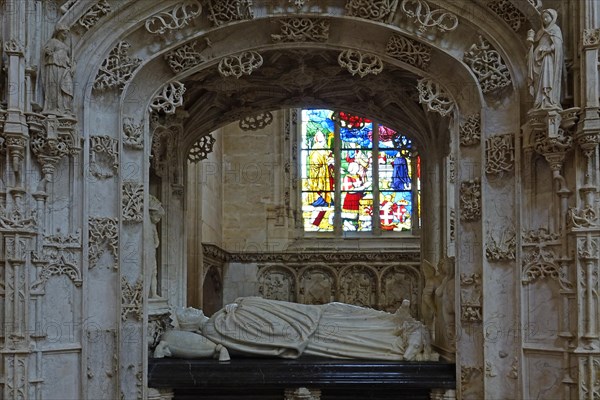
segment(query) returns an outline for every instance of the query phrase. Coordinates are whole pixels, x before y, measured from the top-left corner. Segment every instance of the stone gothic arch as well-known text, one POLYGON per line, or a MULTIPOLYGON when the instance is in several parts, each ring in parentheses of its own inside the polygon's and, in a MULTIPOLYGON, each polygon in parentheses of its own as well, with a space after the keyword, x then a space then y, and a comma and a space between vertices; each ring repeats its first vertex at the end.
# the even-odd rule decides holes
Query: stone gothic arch
MULTIPOLYGON (((248 114, 290 107, 327 105, 370 116, 401 131, 410 131, 429 158, 425 166, 429 196, 425 208, 436 212, 422 218, 428 234, 420 249, 423 258, 439 267, 431 281, 439 301, 453 299, 456 328, 450 342, 440 344, 443 354, 456 360, 459 397, 536 397, 539 387, 566 398, 594 398, 598 393, 598 261, 597 206, 598 113, 597 69, 579 68, 572 102, 580 108, 544 115, 527 114, 533 103, 528 96, 525 30, 540 30, 541 1, 479 0, 458 2, 438 0, 369 1, 353 0, 314 5, 312 0, 297 2, 238 1, 247 7, 221 7, 231 2, 70 0, 62 4, 60 17, 43 8, 24 28, 20 24, 35 2, 2 2, 4 65, 0 122, 3 132, 0 228, 4 238, 4 274, 0 276, 2 323, 10 328, 3 335, 3 397, 40 398, 67 394, 51 387, 53 363, 63 363, 71 374, 73 398, 147 397, 148 311, 186 304, 185 241, 169 241, 170 237, 186 237, 183 226, 185 155, 211 131, 248 114), (44 44, 61 25, 69 38, 61 39, 73 64, 72 108, 69 113, 44 112, 38 105, 51 90, 44 65, 44 44), (529 297, 532 285, 542 278, 557 279, 561 290, 542 294, 550 300, 544 311, 555 316, 534 339, 522 333, 524 321, 531 321, 529 297), (547 229, 538 216, 544 206, 535 202, 536 186, 528 169, 544 156, 558 185, 544 188, 554 198, 547 229), (56 316, 35 283, 55 279, 66 274, 68 306, 56 305, 66 316, 56 316), (53 347, 44 331, 44 313, 74 328, 53 347), (148 298, 158 245, 162 267, 160 298, 148 298), (150 217, 153 194, 160 199, 164 210, 159 231, 150 217), (152 185, 149 170, 161 171, 161 184, 152 185), (575 136, 580 149, 566 157, 575 136)), ((583 39, 569 49, 586 53, 578 60, 583 67, 594 64, 598 51, 598 16, 570 26, 569 35, 583 39)), ((589 15, 589 2, 563 11, 566 16, 589 15)))

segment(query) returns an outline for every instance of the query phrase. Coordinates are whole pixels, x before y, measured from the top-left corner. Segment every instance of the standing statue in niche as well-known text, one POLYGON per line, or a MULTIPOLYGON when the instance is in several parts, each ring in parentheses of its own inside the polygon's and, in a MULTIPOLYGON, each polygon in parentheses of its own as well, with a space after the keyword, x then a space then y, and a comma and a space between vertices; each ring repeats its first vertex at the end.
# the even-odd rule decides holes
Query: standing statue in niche
POLYGON ((149 298, 153 299, 160 298, 157 292, 158 288, 158 275, 157 252, 160 245, 160 240, 157 228, 157 225, 165 214, 165 211, 160 201, 154 195, 149 195, 149 209, 150 219, 152 224, 153 234, 154 256, 151 260, 151 278, 149 298))
POLYGON ((45 96, 43 114, 65 115, 72 115, 73 89, 73 66, 70 56, 70 46, 66 43, 69 36, 69 29, 63 25, 58 25, 52 37, 47 43, 44 48, 44 61, 45 65, 44 86, 45 96))
POLYGON ((532 30, 528 31, 527 39, 531 44, 528 56, 528 84, 530 92, 534 99, 534 104, 533 109, 562 109, 560 102, 561 92, 561 84, 564 60, 563 47, 563 39, 561 30, 557 24, 557 11, 553 9, 546 9, 541 13, 543 27, 536 33, 532 30))
POLYGON ((243 297, 219 310, 211 318, 205 317, 201 310, 190 308, 178 310, 173 318, 179 329, 167 331, 155 350, 154 356, 158 358, 169 356, 185 358, 205 358, 218 357, 222 361, 229 360, 229 352, 237 354, 294 359, 304 355, 331 358, 424 361, 437 361, 439 354, 432 352, 429 331, 421 322, 414 319, 409 312, 410 302, 406 299, 394 314, 343 303, 329 303, 321 305, 310 305, 252 297, 243 297))

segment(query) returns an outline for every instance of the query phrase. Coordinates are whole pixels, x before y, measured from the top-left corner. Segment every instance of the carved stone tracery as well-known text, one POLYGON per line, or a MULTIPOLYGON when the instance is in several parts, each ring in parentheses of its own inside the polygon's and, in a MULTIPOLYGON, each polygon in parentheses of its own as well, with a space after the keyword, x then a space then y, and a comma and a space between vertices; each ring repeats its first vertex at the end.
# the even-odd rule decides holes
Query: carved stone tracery
POLYGON ((356 50, 345 50, 340 53, 338 57, 338 62, 341 67, 345 68, 353 75, 358 74, 361 78, 370 74, 376 75, 383 71, 383 63, 377 55, 369 53, 362 53, 356 50))
POLYGON ((104 253, 107 249, 112 256, 114 261, 113 269, 118 269, 117 259, 118 260, 119 235, 118 228, 118 222, 116 218, 98 217, 90 217, 88 225, 89 227, 89 268, 91 269, 97 266, 103 253, 104 253))
POLYGON ((473 221, 478 220, 481 216, 481 185, 479 177, 475 179, 461 182, 460 193, 460 216, 462 221, 473 221))
POLYGON ((398 0, 349 0, 345 7, 349 16, 361 18, 381 22, 390 23, 395 13, 398 4, 398 0))
POLYGON ((59 233, 52 235, 44 236, 43 247, 42 253, 32 252, 31 257, 32 263, 36 266, 41 267, 37 280, 31 284, 31 291, 43 290, 47 282, 51 276, 61 275, 65 275, 73 282, 75 286, 81 286, 82 282, 82 275, 79 263, 79 256, 82 244, 81 239, 81 232, 77 231, 75 234, 65 235, 59 233))
POLYGON ((326 19, 306 18, 288 18, 284 19, 280 19, 279 22, 281 24, 280 33, 271 35, 272 40, 275 42, 324 42, 328 40, 329 36, 329 23, 326 19))
POLYGON ((212 22, 214 26, 219 26, 231 22, 252 19, 254 18, 253 12, 251 8, 252 4, 251 0, 210 0, 207 1, 209 12, 208 19, 212 22))
POLYGON ((104 16, 111 12, 112 10, 107 0, 100 0, 92 6, 86 10, 84 14, 78 19, 77 24, 81 27, 86 31, 87 31, 92 27, 104 16))
POLYGON ((425 71, 428 70, 431 58, 431 47, 428 46, 415 40, 398 35, 392 35, 388 41, 386 48, 386 54, 408 64, 421 69, 425 71))
POLYGON ((456 15, 443 9, 431 9, 431 6, 424 0, 402 0, 401 7, 401 11, 415 22, 419 27, 418 32, 424 32, 434 27, 441 32, 447 32, 452 31, 458 27, 459 20, 456 15))
POLYGON ((269 125, 273 122, 273 116, 271 112, 267 111, 258 114, 252 115, 248 115, 239 121, 239 128, 245 131, 251 130, 253 131, 257 130, 262 129, 269 125))
POLYGON ((488 3, 488 7, 509 25, 513 31, 517 32, 526 21, 526 18, 521 11, 514 6, 510 0, 495 0, 488 3))
POLYGON ((513 134, 508 134, 491 136, 486 141, 486 159, 485 172, 488 174, 492 174, 499 175, 511 171, 514 167, 514 149, 513 134))
POLYGON ((225 57, 219 61, 218 70, 221 75, 225 77, 234 76, 239 79, 243 75, 250 75, 263 64, 263 57, 258 52, 248 51, 236 55, 225 57))
POLYGON ((174 80, 173 82, 167 83, 151 102, 150 107, 151 111, 160 112, 167 114, 174 114, 177 108, 183 105, 183 94, 185 93, 186 89, 183 83, 174 80))
POLYGON ((464 55, 464 60, 473 72, 480 83, 482 92, 487 94, 510 85, 511 83, 511 77, 508 68, 499 54, 484 37, 479 35, 479 44, 473 44, 470 48, 464 55))
POLYGON ((439 84, 426 78, 418 80, 417 88, 419 96, 419 103, 425 104, 428 110, 437 112, 442 116, 447 116, 454 110, 455 106, 454 102, 439 84))
POLYGON ((194 144, 190 150, 188 154, 188 160, 193 163, 196 163, 207 158, 210 153, 212 152, 214 143, 217 141, 211 134, 200 137, 194 144))
POLYGON ((113 48, 106 59, 102 63, 94 81, 93 88, 96 90, 105 90, 115 88, 122 90, 125 86, 132 78, 135 71, 143 61, 138 58, 133 58, 128 55, 131 45, 125 41, 121 41, 113 48))
POLYGON ((203 43, 197 39, 196 41, 188 42, 165 54, 164 58, 173 72, 176 73, 187 70, 206 61, 206 57, 201 53, 209 47, 210 42, 205 40, 203 43))
POLYGON ((198 0, 187 0, 174 6, 171 10, 161 12, 147 19, 144 26, 149 33, 162 35, 168 31, 180 29, 188 25, 190 21, 196 18, 201 14, 202 6, 198 0))
POLYGON ((460 125, 459 138, 460 136, 460 144, 463 146, 471 146, 476 145, 480 143, 481 131, 481 121, 480 114, 474 114, 468 116, 465 122, 460 125))

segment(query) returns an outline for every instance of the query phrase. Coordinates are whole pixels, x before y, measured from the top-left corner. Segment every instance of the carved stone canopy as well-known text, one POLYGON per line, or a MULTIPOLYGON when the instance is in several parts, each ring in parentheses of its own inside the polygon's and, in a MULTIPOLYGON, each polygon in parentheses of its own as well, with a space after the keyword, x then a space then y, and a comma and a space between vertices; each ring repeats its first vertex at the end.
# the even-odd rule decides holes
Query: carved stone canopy
POLYGON ((437 142, 440 138, 425 138, 428 117, 416 100, 417 75, 396 66, 385 64, 382 72, 376 75, 372 74, 363 77, 353 76, 338 64, 339 50, 318 50, 291 49, 260 52, 264 63, 249 74, 238 77, 222 76, 216 67, 204 69, 182 81, 187 89, 184 95, 184 103, 191 116, 186 122, 187 126, 194 129, 185 129, 187 136, 183 140, 187 148, 191 148, 198 136, 251 114, 259 112, 291 107, 314 107, 335 108, 367 116, 411 136, 419 147, 424 147, 424 143, 437 142))

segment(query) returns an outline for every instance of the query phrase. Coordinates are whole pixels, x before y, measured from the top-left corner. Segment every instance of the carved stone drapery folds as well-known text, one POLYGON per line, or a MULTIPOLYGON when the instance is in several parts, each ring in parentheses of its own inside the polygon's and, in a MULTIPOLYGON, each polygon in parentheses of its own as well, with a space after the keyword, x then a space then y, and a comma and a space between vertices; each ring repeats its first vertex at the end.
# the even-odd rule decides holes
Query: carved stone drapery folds
POLYGON ((481 216, 481 185, 479 177, 475 179, 461 182, 460 191, 460 216, 462 221, 473 221, 478 220, 481 216))
POLYGON ((526 21, 526 18, 521 11, 514 6, 510 0, 496 0, 488 3, 488 7, 509 25, 513 29, 516 33, 526 21))
POLYGON ((112 256, 115 262, 112 268, 117 269, 119 237, 118 228, 118 222, 116 218, 98 217, 89 217, 89 269, 96 267, 101 258, 102 255, 107 249, 112 256))
POLYGON ((453 111, 455 106, 454 102, 438 83, 435 82, 426 78, 418 80, 417 88, 419 95, 419 103, 426 105, 428 110, 437 112, 443 116, 447 116, 453 111))
POLYGON ((183 83, 176 81, 166 84, 153 100, 150 105, 151 111, 159 112, 163 112, 166 114, 174 114, 177 108, 183 105, 183 95, 186 89, 183 83))
POLYGON ((496 135, 492 136, 486 140, 486 157, 485 172, 488 174, 499 175, 511 171, 514 166, 514 147, 513 134, 506 134, 502 135, 496 135))
POLYGON ((280 33, 271 35, 272 40, 275 42, 325 42, 329 37, 329 23, 326 19, 306 18, 288 18, 277 21, 281 24, 280 33))
POLYGON ((111 12, 112 10, 107 0, 101 0, 96 3, 87 9, 85 13, 78 19, 77 24, 81 27, 86 31, 92 27, 104 16, 111 12))
POLYGON ((199 16, 202 10, 202 6, 198 0, 187 0, 174 6, 171 10, 161 12, 149 18, 145 21, 145 27, 148 32, 161 35, 167 32, 167 31, 180 29, 188 25, 190 21, 199 16))
POLYGON ((368 53, 364 53, 354 50, 343 50, 338 57, 338 62, 341 67, 345 68, 353 75, 358 74, 361 78, 370 74, 376 75, 383 71, 383 63, 377 55, 368 53))
POLYGON ((429 67, 431 56, 431 47, 412 39, 397 35, 392 35, 389 39, 386 48, 386 54, 408 64, 426 71, 429 67))
POLYGON ((202 137, 196 141, 190 150, 188 154, 188 160, 191 162, 196 163, 204 159, 206 159, 213 149, 213 146, 216 140, 211 134, 202 136, 202 137))
POLYGON ((476 273, 472 274, 460 273, 460 281, 461 317, 461 321, 466 322, 482 322, 482 297, 481 276, 476 273))
POLYGON ((349 16, 372 20, 375 21, 388 23, 392 20, 398 4, 398 0, 349 0, 345 6, 349 16))
POLYGON ((118 173, 119 163, 118 144, 118 140, 107 136, 90 136, 90 165, 89 170, 92 175, 99 179, 106 179, 112 177, 118 173))
POLYGON ((459 21, 456 15, 443 9, 431 9, 430 5, 424 0, 402 0, 401 6, 401 11, 415 22, 419 27, 418 32, 424 32, 435 27, 438 31, 443 32, 451 31, 457 28, 459 21))
POLYGON ((219 26, 231 22, 252 19, 253 17, 252 4, 252 0, 209 0, 207 3, 209 12, 208 19, 212 22, 214 26, 219 26))
POLYGON ((225 77, 234 76, 239 79, 243 75, 250 75, 263 64, 263 57, 257 52, 251 51, 247 51, 236 55, 225 57, 219 61, 218 70, 221 75, 225 77))
POLYGON ((123 89, 133 76, 134 71, 138 68, 142 61, 141 59, 129 57, 128 53, 131 46, 127 41, 121 41, 113 48, 106 59, 102 63, 94 81, 93 88, 96 90, 105 90, 115 88, 123 89))
POLYGON ((124 222, 143 222, 143 186, 141 183, 130 181, 124 181, 122 188, 122 216, 124 222))
POLYGON ((487 94, 510 85, 511 79, 508 68, 499 54, 484 37, 479 35, 479 44, 473 44, 470 48, 464 55, 464 60, 473 72, 478 80, 483 93, 487 94))

